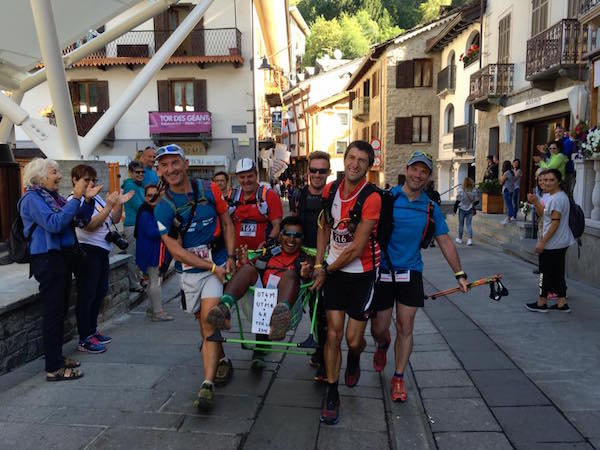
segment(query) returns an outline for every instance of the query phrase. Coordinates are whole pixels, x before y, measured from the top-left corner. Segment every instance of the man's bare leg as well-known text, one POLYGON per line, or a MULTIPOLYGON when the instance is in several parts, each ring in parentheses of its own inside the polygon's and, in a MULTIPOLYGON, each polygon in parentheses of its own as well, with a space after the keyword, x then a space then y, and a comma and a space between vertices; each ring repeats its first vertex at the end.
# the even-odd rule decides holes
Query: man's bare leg
POLYGON ((397 334, 395 342, 395 373, 392 379, 392 400, 403 402, 407 400, 407 393, 404 384, 404 371, 408 363, 413 347, 413 338, 414 320, 417 308, 397 303, 396 306, 396 322, 397 334))
POLYGON ((364 337, 364 332, 368 321, 360 321, 349 317, 347 328, 346 326, 346 339, 348 347, 347 367, 345 373, 345 384, 349 387, 353 387, 357 384, 360 377, 360 356, 366 345, 366 341, 364 337))

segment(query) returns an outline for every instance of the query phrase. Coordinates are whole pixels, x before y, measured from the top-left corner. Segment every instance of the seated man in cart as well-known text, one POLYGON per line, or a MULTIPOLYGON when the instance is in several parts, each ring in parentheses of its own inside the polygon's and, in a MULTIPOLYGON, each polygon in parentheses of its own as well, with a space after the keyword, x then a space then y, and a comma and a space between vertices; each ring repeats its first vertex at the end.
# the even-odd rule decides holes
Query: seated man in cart
POLYGON ((248 263, 247 248, 242 247, 240 260, 243 265, 229 281, 219 304, 211 309, 208 314, 207 320, 216 329, 230 329, 230 308, 245 294, 249 287, 256 284, 260 275, 264 287, 271 288, 277 287, 277 304, 274 309, 271 317, 269 337, 273 340, 283 340, 292 320, 291 310, 295 303, 299 294, 301 281, 310 279, 314 260, 302 251, 303 229, 301 220, 295 216, 290 216, 282 219, 280 231, 276 245, 265 245, 264 254, 248 263))

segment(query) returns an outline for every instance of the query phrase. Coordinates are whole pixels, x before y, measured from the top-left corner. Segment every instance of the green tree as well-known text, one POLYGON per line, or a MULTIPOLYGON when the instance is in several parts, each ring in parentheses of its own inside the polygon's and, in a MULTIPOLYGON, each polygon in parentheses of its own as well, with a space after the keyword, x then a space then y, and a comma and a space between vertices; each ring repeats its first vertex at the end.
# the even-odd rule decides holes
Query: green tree
POLYGON ((419 10, 421 14, 421 22, 427 23, 434 20, 439 17, 440 9, 441 6, 448 6, 452 4, 452 0, 428 0, 419 5, 419 10))
POLYGON ((316 18, 311 27, 311 33, 306 42, 305 57, 306 65, 313 65, 316 59, 322 57, 326 53, 332 53, 334 49, 339 47, 341 41, 342 31, 340 24, 337 19, 328 20, 321 16, 316 18))

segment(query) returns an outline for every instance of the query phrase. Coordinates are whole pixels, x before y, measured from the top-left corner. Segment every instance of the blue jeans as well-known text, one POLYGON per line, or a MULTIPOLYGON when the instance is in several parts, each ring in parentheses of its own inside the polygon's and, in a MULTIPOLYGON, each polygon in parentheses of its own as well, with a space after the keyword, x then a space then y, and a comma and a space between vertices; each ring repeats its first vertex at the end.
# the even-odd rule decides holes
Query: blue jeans
POLYGON ((463 227, 466 218, 466 224, 468 239, 472 239, 473 235, 472 230, 472 220, 473 214, 472 210, 466 211, 459 208, 458 211, 459 216, 458 227, 458 235, 459 239, 462 239, 463 233, 463 227))
POLYGON ((506 208, 507 213, 507 217, 513 217, 514 214, 513 209, 513 193, 508 191, 509 190, 504 190, 503 193, 503 197, 506 208))
POLYGON ((517 214, 519 209, 520 190, 521 189, 517 188, 513 191, 512 197, 513 205, 513 215, 512 217, 516 219, 517 214))

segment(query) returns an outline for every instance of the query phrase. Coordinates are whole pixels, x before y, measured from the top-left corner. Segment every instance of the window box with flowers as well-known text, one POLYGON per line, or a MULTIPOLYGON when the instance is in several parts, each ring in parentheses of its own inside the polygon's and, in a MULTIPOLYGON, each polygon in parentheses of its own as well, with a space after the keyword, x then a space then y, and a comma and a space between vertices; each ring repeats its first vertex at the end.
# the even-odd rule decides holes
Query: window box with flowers
POLYGON ((461 54, 459 59, 463 62, 465 68, 472 64, 473 62, 478 61, 480 52, 480 47, 476 44, 472 44, 469 48, 466 53, 461 54))

